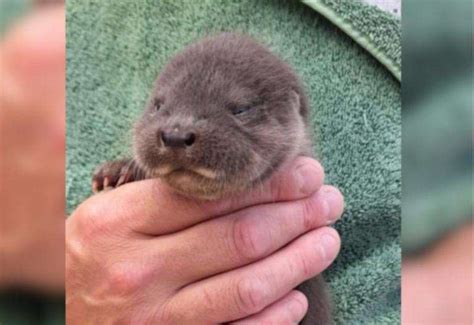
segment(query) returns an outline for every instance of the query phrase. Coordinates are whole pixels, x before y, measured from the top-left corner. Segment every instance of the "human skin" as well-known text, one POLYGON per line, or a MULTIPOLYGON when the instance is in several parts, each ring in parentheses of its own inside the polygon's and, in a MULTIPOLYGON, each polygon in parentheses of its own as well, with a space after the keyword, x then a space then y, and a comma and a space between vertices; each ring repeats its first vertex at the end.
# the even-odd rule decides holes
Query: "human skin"
POLYGON ((468 325, 473 324, 474 318, 473 302, 474 290, 474 267, 473 262, 474 224, 468 224, 453 231, 433 245, 429 250, 415 257, 404 257, 402 267, 402 323, 407 325, 428 324, 438 325, 451 324, 468 325))
POLYGON ((159 179, 155 179, 132 183, 92 197, 79 206, 67 221, 66 242, 66 291, 67 321, 71 324, 96 323, 207 324, 233 321, 259 323, 292 324, 302 319, 307 309, 307 297, 293 289, 300 283, 322 272, 334 259, 339 251, 340 239, 336 231, 328 226, 339 218, 343 209, 343 197, 337 189, 323 184, 323 168, 314 159, 299 157, 289 168, 279 172, 263 188, 237 198, 210 202, 189 200, 176 194, 159 179))
POLYGON ((12 27, 0 43, 0 224, 0 288, 13 287, 21 287, 48 292, 62 292, 64 288, 64 169, 65 57, 64 9, 60 7, 34 11, 12 27))

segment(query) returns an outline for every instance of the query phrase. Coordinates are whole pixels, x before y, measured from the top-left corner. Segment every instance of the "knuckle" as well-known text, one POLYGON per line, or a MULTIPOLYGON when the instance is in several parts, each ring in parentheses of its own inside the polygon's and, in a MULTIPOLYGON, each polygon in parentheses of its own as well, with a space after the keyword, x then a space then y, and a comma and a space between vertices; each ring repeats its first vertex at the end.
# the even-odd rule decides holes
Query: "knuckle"
POLYGON ((155 316, 153 318, 157 323, 158 324, 177 324, 182 323, 182 320, 177 317, 177 313, 170 308, 169 304, 164 306, 157 311, 155 316))
POLYGON ((199 309, 193 308, 189 308, 189 304, 184 302, 182 298, 178 296, 180 293, 169 296, 159 307, 155 313, 154 318, 155 322, 151 324, 193 324, 204 319, 217 310, 215 306, 217 299, 212 299, 212 295, 208 288, 203 287, 198 291, 197 296, 194 300, 199 302, 199 309))
POLYGON ((68 234, 65 243, 65 265, 66 287, 73 286, 79 286, 80 282, 80 278, 76 274, 81 270, 84 263, 90 262, 90 255, 89 247, 79 240, 72 235, 68 234))
POLYGON ((193 317, 194 309, 192 308, 188 308, 178 299, 176 294, 171 294, 158 305, 156 306, 157 308, 152 311, 152 321, 145 324, 185 324, 190 315, 193 317))
POLYGON ((294 257, 292 262, 290 262, 290 266, 292 270, 296 269, 297 272, 292 273, 295 274, 301 274, 302 277, 306 279, 311 277, 315 274, 316 270, 316 264, 317 266, 315 259, 310 256, 308 256, 303 253, 297 253, 294 257))
POLYGON ((248 315, 256 313, 262 310, 265 306, 265 301, 264 290, 262 290, 262 286, 256 278, 249 279, 245 278, 239 281, 236 288, 236 296, 235 294, 236 305, 240 312, 244 315, 248 315))
POLYGON ((105 234, 111 231, 112 219, 107 211, 107 207, 101 201, 94 198, 92 198, 80 205, 71 217, 80 234, 84 240, 93 240, 101 237, 105 234))
POLYGON ((275 201, 279 199, 284 197, 284 176, 280 174, 278 174, 273 177, 272 177, 269 183, 269 190, 270 196, 272 201, 275 201))
POLYGON ((143 267, 139 267, 135 264, 129 263, 120 263, 114 265, 110 267, 107 273, 106 282, 108 287, 110 291, 115 293, 121 296, 127 295, 131 295, 139 290, 146 285, 150 277, 150 272, 143 267))
POLYGON ((265 245, 261 243, 263 238, 260 233, 256 218, 249 218, 244 216, 236 219, 233 223, 233 234, 232 236, 233 240, 233 244, 235 252, 239 255, 245 260, 253 259, 258 257, 263 254, 265 249, 265 245))
POLYGON ((73 215, 74 220, 78 220, 84 222, 88 222, 92 220, 100 218, 100 210, 101 210, 99 202, 93 197, 88 200, 82 203, 76 210, 73 215))
POLYGON ((330 208, 327 202, 324 201, 319 193, 311 197, 301 201, 300 208, 300 212, 303 217, 303 224, 305 230, 311 230, 316 228, 319 226, 326 224, 328 216, 330 213, 330 208))
MULTIPOLYGON (((202 301, 202 305, 207 314, 211 314, 213 313, 220 308, 217 303, 224 297, 220 296, 223 295, 218 291, 213 291, 208 288, 203 288, 200 293, 200 301, 202 301)), ((188 315, 187 319, 196 319, 198 316, 193 313, 192 315, 188 315)))
POLYGON ((300 207, 300 212, 302 219, 303 223, 303 227, 305 231, 312 229, 317 226, 316 224, 315 211, 314 200, 310 199, 306 199, 301 202, 300 207))
POLYGON ((202 293, 202 297, 203 301, 207 307, 211 309, 211 310, 215 308, 215 299, 213 298, 213 294, 210 292, 208 288, 203 288, 202 293))

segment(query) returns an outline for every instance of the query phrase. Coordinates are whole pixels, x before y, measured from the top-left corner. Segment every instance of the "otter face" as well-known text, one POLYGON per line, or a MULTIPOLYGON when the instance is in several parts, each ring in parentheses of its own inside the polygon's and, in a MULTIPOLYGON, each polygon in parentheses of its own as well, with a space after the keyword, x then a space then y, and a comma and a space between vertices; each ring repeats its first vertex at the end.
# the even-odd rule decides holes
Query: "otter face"
POLYGON ((143 115, 135 126, 134 145, 136 162, 151 176, 160 177, 179 192, 188 196, 204 199, 214 199, 230 193, 235 193, 264 180, 283 163, 304 150, 301 146, 306 140, 306 108, 302 99, 303 94, 296 77, 288 66, 253 40, 232 34, 224 34, 192 45, 176 56, 164 69, 157 80, 143 115))

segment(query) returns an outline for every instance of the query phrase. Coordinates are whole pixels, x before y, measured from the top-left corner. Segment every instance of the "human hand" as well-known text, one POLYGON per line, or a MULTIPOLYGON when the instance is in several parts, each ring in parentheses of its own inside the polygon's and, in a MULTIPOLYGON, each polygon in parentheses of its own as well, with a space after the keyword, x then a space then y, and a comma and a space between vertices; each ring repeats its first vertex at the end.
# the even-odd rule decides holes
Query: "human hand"
POLYGON ((278 173, 260 189, 238 198, 209 202, 199 202, 176 195, 158 179, 136 182, 92 197, 79 206, 66 223, 66 317, 69 324, 98 323, 207 324, 236 321, 243 323, 267 322, 282 324, 296 323, 304 317, 307 307, 306 296, 293 289, 302 282, 322 272, 335 258, 339 250, 340 240, 336 231, 327 226, 339 218, 343 209, 343 198, 338 190, 330 186, 322 186, 324 174, 321 165, 312 159, 300 157, 287 169, 278 173))
POLYGON ((39 9, 26 17, 13 28, 0 43, 0 221, 0 288, 11 286, 21 286, 48 291, 64 291, 64 189, 65 69, 65 27, 64 6, 52 6, 46 9, 39 9))

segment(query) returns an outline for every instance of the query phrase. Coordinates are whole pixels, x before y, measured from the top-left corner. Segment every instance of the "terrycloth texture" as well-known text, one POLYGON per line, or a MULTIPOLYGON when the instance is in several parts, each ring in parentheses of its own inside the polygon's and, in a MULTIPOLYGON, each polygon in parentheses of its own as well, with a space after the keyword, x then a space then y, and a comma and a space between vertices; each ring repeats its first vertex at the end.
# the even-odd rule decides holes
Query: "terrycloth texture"
MULTIPOLYGON (((386 68, 336 26, 310 7, 295 1, 246 0, 238 1, 154 1, 72 0, 67 2, 67 207, 69 212, 90 195, 90 177, 95 166, 103 161, 125 156, 130 152, 130 127, 142 109, 154 79, 167 60, 187 44, 204 36, 222 31, 239 31, 251 35, 267 45, 293 66, 305 83, 312 108, 312 123, 318 134, 318 145, 327 174, 327 182, 339 186, 346 197, 346 208, 343 220, 336 225, 342 237, 342 250, 336 262, 326 273, 335 302, 337 324, 395 324, 399 322, 400 258, 400 84, 386 68)), ((358 24, 358 29, 372 35, 386 57, 394 57, 394 62, 400 62, 399 39, 379 38, 378 33, 384 33, 388 25, 400 29, 398 20, 374 8, 354 1, 349 7, 346 1, 340 0, 342 7, 355 12, 343 14, 351 20, 361 19, 355 13, 368 13, 363 19, 375 24, 358 24)))

